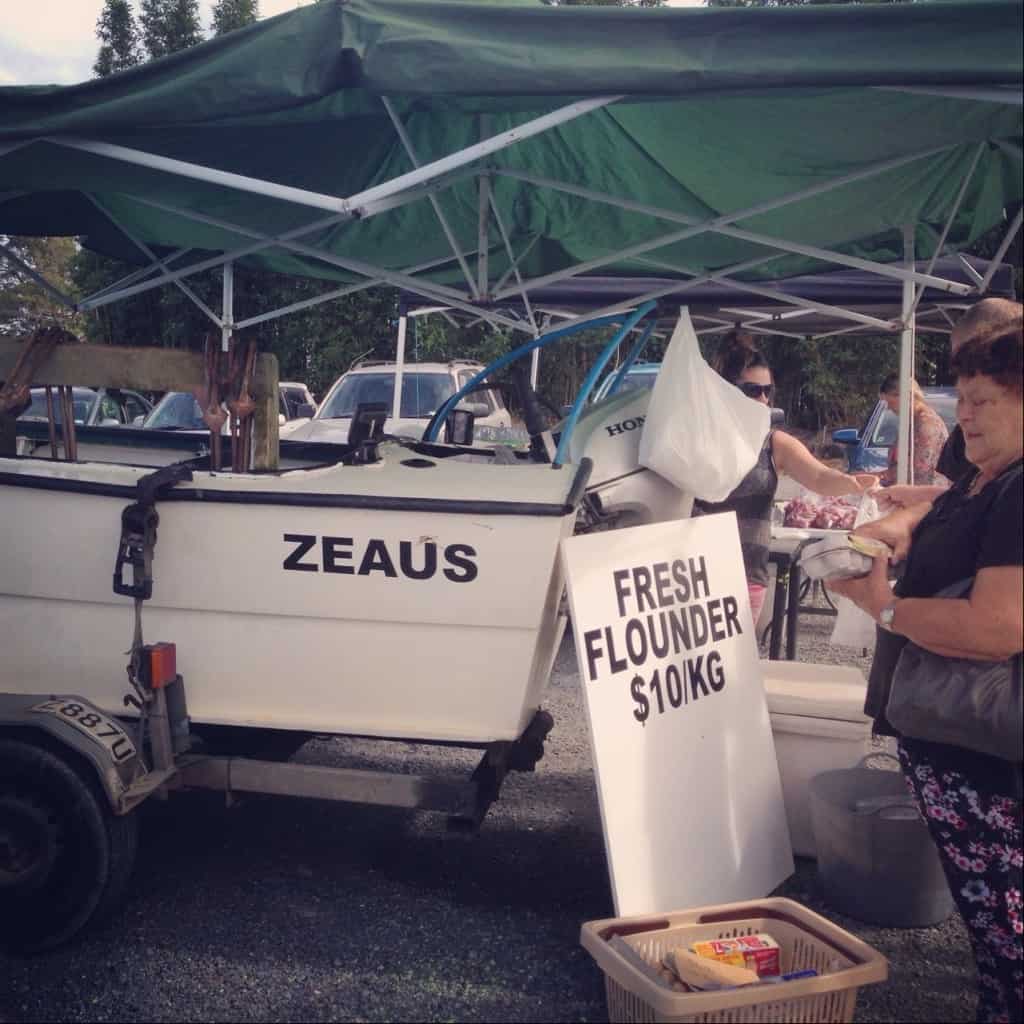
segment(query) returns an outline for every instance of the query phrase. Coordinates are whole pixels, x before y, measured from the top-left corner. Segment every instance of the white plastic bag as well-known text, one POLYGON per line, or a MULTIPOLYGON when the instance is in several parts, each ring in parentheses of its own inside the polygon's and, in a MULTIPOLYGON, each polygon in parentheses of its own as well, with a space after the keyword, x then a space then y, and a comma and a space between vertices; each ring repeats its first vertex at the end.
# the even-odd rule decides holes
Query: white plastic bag
POLYGON ((639 462, 683 490, 711 503, 724 500, 756 464, 769 429, 771 413, 766 405, 750 399, 714 371, 703 359, 688 311, 683 307, 654 386, 639 443, 639 462))
MULTIPOLYGON (((836 622, 829 642, 834 646, 842 646, 865 650, 874 647, 876 632, 875 622, 869 615, 848 599, 835 595, 833 600, 837 608, 836 622)), ((855 520, 855 527, 878 518, 880 513, 876 500, 868 495, 863 495, 855 520)))

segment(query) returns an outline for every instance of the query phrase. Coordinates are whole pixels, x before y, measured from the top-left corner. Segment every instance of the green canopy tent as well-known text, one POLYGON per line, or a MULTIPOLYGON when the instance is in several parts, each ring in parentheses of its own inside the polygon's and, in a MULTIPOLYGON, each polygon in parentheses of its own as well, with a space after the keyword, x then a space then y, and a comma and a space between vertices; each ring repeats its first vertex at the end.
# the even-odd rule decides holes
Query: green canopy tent
MULTIPOLYGON (((964 296, 986 291, 986 274, 969 284, 940 278, 928 265, 944 251, 959 251, 1011 214, 996 266, 1021 221, 1021 3, 1006 0, 882 5, 815 5, 767 9, 673 9, 559 8, 531 2, 323 0, 136 69, 78 86, 0 88, 0 233, 81 236, 87 246, 141 264, 138 272, 77 304, 85 310, 170 282, 188 291, 187 277, 217 266, 224 267, 224 308, 205 312, 227 335, 288 309, 234 321, 231 270, 236 261, 338 282, 324 299, 377 285, 393 285, 533 335, 539 328, 529 300, 531 289, 583 274, 671 278, 655 298, 715 281, 770 300, 776 279, 839 266, 871 271, 902 281, 903 371, 910 374, 914 307, 925 285, 964 296), (497 312, 494 305, 518 295, 522 315, 497 312)), ((892 329, 892 322, 843 309, 849 321, 892 329)))

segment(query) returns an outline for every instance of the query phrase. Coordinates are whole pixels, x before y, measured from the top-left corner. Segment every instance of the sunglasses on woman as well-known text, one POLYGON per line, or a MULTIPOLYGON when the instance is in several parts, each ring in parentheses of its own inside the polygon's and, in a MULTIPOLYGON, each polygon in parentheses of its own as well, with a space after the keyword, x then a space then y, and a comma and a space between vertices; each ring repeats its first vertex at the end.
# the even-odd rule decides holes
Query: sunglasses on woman
POLYGON ((763 385, 750 382, 742 382, 737 385, 744 395, 755 400, 761 397, 771 400, 774 392, 774 385, 763 385))

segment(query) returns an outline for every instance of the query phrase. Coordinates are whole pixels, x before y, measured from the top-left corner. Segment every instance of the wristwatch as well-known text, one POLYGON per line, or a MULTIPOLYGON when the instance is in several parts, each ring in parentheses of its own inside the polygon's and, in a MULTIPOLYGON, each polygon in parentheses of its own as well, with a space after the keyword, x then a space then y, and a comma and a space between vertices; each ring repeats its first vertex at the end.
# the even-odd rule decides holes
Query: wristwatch
POLYGON ((884 629, 891 632, 893 619, 896 607, 901 598, 893 598, 879 613, 877 623, 884 629))

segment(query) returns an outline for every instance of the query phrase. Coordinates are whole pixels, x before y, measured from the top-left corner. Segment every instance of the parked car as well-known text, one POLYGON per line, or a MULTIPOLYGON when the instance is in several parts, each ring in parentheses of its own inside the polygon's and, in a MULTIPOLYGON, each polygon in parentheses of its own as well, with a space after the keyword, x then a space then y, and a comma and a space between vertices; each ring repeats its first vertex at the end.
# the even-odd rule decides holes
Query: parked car
MULTIPOLYGON (((73 387, 72 392, 73 418, 76 425, 93 426, 118 426, 130 424, 138 417, 144 417, 152 409, 152 403, 138 392, 124 389, 94 389, 86 387, 73 387)), ((45 387, 30 389, 31 404, 18 418, 22 420, 48 420, 48 411, 45 387)), ((54 389, 54 418, 57 423, 62 422, 61 406, 54 389)))
MULTIPOLYGON (((845 446, 849 472, 878 472, 888 468, 889 450, 896 444, 898 435, 898 416, 888 409, 884 401, 879 400, 868 417, 862 430, 858 432, 855 428, 845 428, 834 431, 832 436, 833 442, 845 446)), ((937 412, 951 432, 956 424, 956 389, 951 387, 923 387, 922 392, 928 405, 937 412)))
POLYGON ((278 384, 284 407, 282 411, 287 421, 309 419, 315 414, 317 403, 306 385, 299 382, 283 381, 278 384))
MULTIPOLYGON (((200 404, 191 392, 168 392, 159 400, 150 413, 135 424, 144 428, 186 431, 208 431, 203 419, 200 404)), ((304 384, 292 382, 281 382, 279 386, 279 423, 283 425, 291 420, 297 423, 306 422, 315 412, 316 406, 308 389, 304 384)), ((227 433, 229 428, 226 422, 223 433, 227 433)))
MULTIPOLYGON (((353 415, 360 404, 384 403, 390 412, 393 408, 397 364, 392 362, 361 362, 343 374, 330 389, 313 418, 308 422, 294 426, 290 424, 282 431, 282 436, 292 440, 345 442, 353 415)), ((464 360, 405 364, 402 375, 401 398, 398 419, 388 417, 384 425, 384 432, 419 438, 436 410, 461 387, 483 368, 482 364, 464 360)), ((488 389, 470 393, 459 406, 474 412, 478 437, 498 440, 501 432, 511 432, 511 417, 498 390, 488 389)))

